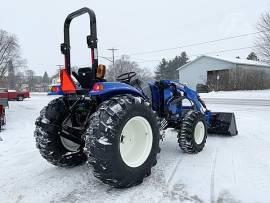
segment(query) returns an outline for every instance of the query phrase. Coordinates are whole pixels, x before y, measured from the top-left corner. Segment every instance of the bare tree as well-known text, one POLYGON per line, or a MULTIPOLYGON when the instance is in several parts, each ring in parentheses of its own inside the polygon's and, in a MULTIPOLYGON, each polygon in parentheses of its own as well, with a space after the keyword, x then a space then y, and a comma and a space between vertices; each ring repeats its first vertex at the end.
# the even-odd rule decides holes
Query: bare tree
POLYGON ((19 47, 17 37, 14 35, 12 35, 5 31, 0 29, 0 79, 3 80, 8 70, 8 65, 9 61, 13 61, 13 63, 19 61, 20 61, 19 54, 19 47))
POLYGON ((8 88, 11 89, 15 89, 16 87, 16 80, 14 67, 12 61, 9 61, 8 64, 8 88))
POLYGON ((15 76, 16 80, 16 89, 21 89, 23 84, 25 81, 25 77, 24 72, 20 71, 18 72, 17 72, 15 76))
POLYGON ((35 80, 35 72, 32 70, 26 70, 25 72, 26 78, 29 88, 30 91, 34 91, 36 81, 35 80))
POLYGON ((270 11, 265 13, 264 13, 257 24, 257 28, 260 33, 255 43, 257 48, 256 48, 258 53, 261 57, 262 59, 268 63, 270 63, 270 11))
POLYGON ((146 80, 148 80, 152 78, 152 74, 151 73, 148 69, 144 68, 145 69, 140 68, 138 64, 134 61, 131 61, 129 56, 125 55, 122 55, 121 58, 116 60, 114 66, 110 65, 108 70, 106 74, 106 79, 109 81, 114 81, 117 77, 118 76, 124 73, 131 72, 136 72, 139 79, 146 80))

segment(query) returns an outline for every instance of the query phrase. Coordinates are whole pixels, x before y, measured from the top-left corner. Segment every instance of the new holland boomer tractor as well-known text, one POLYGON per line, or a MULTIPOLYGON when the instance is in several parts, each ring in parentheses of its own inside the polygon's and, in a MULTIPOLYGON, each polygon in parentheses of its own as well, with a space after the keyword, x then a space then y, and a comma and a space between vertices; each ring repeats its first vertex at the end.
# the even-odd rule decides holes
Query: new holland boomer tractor
POLYGON ((141 183, 143 179, 151 174, 151 169, 157 162, 156 156, 160 151, 159 142, 165 129, 170 128, 176 129, 178 133, 177 137, 180 148, 187 153, 198 153, 204 148, 207 137, 207 133, 224 134, 231 136, 237 135, 234 113, 215 113, 207 110, 206 106, 197 93, 186 86, 176 82, 165 80, 150 82, 143 82, 138 79, 135 72, 130 72, 117 76, 117 82, 108 82, 104 79, 105 71, 105 65, 98 65, 96 20, 95 13, 87 8, 83 8, 68 15, 64 24, 64 42, 61 46, 61 50, 65 57, 65 67, 61 72, 61 84, 64 95, 51 101, 47 106, 42 109, 36 121, 35 139, 37 147, 44 158, 52 164, 61 167, 73 167, 87 162, 93 169, 95 177, 107 184, 120 188, 130 187, 141 183), (87 43, 91 51, 92 68, 81 68, 76 72, 71 72, 70 55, 70 38, 69 29, 71 21, 82 14, 88 14, 90 18, 90 34, 87 38, 87 43), (190 105, 184 105, 184 100, 189 101, 190 105))

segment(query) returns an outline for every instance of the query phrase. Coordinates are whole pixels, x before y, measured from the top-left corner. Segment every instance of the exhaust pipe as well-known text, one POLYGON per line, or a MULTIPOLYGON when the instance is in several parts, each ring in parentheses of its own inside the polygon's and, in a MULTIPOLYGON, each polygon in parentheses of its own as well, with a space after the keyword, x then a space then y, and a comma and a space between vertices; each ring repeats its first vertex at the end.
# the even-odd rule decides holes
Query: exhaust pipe
POLYGON ((212 112, 211 118, 210 121, 210 126, 208 129, 208 133, 211 134, 219 134, 223 135, 234 136, 238 134, 237 128, 236 125, 235 117, 234 113, 215 112, 212 112))

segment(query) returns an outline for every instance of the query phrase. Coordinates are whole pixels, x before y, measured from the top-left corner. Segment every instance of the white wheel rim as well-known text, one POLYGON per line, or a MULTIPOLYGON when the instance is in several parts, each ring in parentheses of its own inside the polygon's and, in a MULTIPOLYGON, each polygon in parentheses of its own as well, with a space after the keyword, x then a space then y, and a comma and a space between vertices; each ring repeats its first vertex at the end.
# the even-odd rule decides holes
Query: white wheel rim
POLYGON ((144 118, 140 116, 136 116, 136 117, 131 118, 125 125, 122 131, 120 139, 120 153, 122 158, 126 165, 130 167, 138 167, 142 165, 147 159, 150 153, 152 148, 153 136, 152 129, 148 121, 144 118))
POLYGON ((69 151, 74 152, 78 151, 78 150, 80 147, 80 145, 75 143, 74 142, 69 140, 65 138, 60 136, 61 142, 64 147, 69 151))
POLYGON ((202 143, 204 139, 205 133, 205 127, 203 122, 201 121, 200 121, 196 124, 195 129, 194 135, 196 144, 198 144, 198 145, 202 143))

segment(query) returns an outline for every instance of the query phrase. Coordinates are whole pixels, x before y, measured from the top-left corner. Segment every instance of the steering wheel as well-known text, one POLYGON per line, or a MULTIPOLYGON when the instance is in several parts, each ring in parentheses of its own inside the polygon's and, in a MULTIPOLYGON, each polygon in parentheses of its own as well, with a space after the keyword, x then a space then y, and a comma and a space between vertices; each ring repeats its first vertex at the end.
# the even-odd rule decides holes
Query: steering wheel
POLYGON ((136 76, 136 73, 134 72, 128 72, 123 74, 122 74, 117 77, 117 81, 124 82, 125 82, 129 83, 132 78, 136 76))

